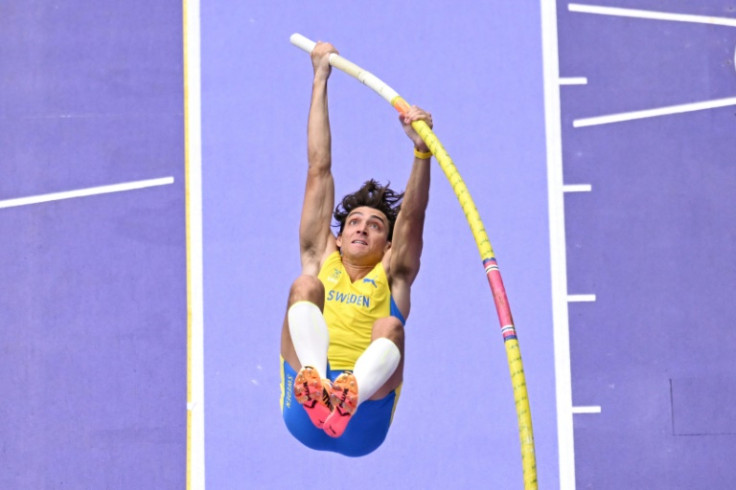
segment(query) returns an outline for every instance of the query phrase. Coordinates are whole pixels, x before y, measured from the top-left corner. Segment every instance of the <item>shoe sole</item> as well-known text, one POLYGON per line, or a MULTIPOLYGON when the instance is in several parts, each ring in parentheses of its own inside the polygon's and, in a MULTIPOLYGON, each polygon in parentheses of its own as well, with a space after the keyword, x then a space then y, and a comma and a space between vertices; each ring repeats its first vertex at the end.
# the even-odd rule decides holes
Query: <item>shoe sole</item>
POLYGON ((322 429, 326 420, 329 416, 331 412, 329 405, 329 399, 323 384, 322 380, 316 370, 310 367, 305 367, 299 371, 294 382, 294 394, 296 399, 304 408, 312 423, 318 428, 322 429))
POLYGON ((333 384, 331 392, 330 399, 333 408, 332 412, 325 422, 323 429, 330 436, 336 438, 342 436, 351 418, 357 407, 358 399, 358 389, 356 380, 352 373, 343 373, 337 378, 333 384))

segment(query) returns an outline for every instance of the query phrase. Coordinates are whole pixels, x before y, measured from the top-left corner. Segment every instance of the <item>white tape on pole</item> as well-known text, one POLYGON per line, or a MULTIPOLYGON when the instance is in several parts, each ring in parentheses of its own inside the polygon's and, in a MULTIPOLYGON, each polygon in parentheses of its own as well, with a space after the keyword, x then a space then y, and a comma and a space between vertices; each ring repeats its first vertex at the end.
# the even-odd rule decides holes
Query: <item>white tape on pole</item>
MULTIPOLYGON (((337 54, 331 54, 329 60, 330 64, 336 68, 355 78, 365 85, 372 89, 388 102, 393 104, 394 99, 399 94, 384 82, 366 70, 337 54)), ((298 33, 293 33, 289 39, 292 44, 309 53, 317 46, 315 42, 298 33)))

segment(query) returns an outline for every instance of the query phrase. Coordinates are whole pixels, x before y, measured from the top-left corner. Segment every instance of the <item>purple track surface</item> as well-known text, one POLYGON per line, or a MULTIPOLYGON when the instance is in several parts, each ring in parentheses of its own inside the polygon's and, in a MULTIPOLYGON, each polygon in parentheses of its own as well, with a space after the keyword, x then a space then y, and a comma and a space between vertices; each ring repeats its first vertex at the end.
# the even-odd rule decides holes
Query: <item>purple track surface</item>
MULTIPOLYGON (((384 488, 522 488, 519 440, 506 358, 488 285, 468 226, 449 184, 435 163, 422 264, 407 325, 406 382, 388 439, 374 454, 355 459, 308 450, 290 436, 279 415, 279 338, 288 288, 299 272, 297 230, 306 166, 306 122, 311 80, 309 57, 287 41, 293 32, 335 43, 342 53, 433 114, 436 133, 454 159, 479 209, 500 265, 519 336, 532 409, 540 489, 560 488, 551 293, 540 2, 375 2, 370 4, 227 1, 201 4, 204 265, 206 482, 210 489, 279 489, 309 487, 384 488)), ((184 488, 186 457, 186 291, 182 7, 180 2, 8 2, 0 8, 0 205, 10 199, 172 176, 171 185, 0 209, 0 394, 0 488, 184 488)), ((734 106, 588 127, 572 127, 578 119, 734 97, 736 28, 573 12, 557 1, 560 77, 586 77, 586 85, 560 86, 564 184, 591 184, 591 191, 565 194, 568 294, 595 294, 597 301, 569 304, 573 406, 601 406, 601 412, 574 414, 576 488, 688 489, 736 487, 735 347, 733 331, 736 227, 734 106)), ((337 70, 329 83, 337 194, 348 193, 370 177, 404 188, 412 150, 387 102, 337 70)), ((608 0, 607 6, 734 19, 734 5, 724 1, 608 0)))
MULTIPOLYGON (((596 294, 596 302, 570 305, 570 323, 573 405, 601 405, 601 414, 577 414, 574 420, 577 487, 603 489, 640 488, 673 489, 736 488, 736 469, 730 462, 736 460, 736 366, 733 361, 736 338, 732 325, 736 312, 733 289, 736 279, 736 226, 735 113, 733 106, 590 127, 572 128, 575 119, 721 99, 736 96, 734 61, 736 28, 695 23, 630 18, 569 12, 566 2, 557 2, 561 76, 587 76, 588 85, 565 87, 561 90, 565 184, 591 183, 593 192, 571 194, 566 197, 568 278, 570 294, 596 294)), ((612 6, 734 19, 734 3, 712 0, 700 2, 639 0, 604 2, 612 6)))
POLYGON ((184 229, 184 167, 181 4, 151 5, 146 2, 10 2, 0 8, 0 201, 16 198, 173 176, 172 185, 0 209, 0 278, 0 489, 75 488, 183 488, 185 479, 186 413, 186 269, 184 229))

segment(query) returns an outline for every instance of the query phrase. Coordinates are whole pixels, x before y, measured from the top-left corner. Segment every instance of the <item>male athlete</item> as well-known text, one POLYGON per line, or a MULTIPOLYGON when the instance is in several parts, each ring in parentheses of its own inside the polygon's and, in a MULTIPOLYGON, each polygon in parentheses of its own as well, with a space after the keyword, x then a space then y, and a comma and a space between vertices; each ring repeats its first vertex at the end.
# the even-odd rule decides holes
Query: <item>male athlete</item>
POLYGON ((327 82, 331 72, 328 56, 337 52, 331 44, 319 42, 311 53, 314 74, 308 122, 308 172, 299 233, 302 273, 291 286, 281 340, 282 374, 282 411, 287 428, 297 439, 310 448, 336 452, 350 456, 366 455, 376 449, 385 439, 398 398, 403 376, 404 324, 410 312, 410 290, 419 270, 425 212, 428 202, 431 152, 411 126, 412 121, 423 120, 432 127, 431 115, 415 106, 399 118, 403 128, 414 145, 414 158, 411 173, 403 196, 371 179, 358 191, 345 197, 334 211, 340 229, 335 237, 330 228, 335 202, 333 177, 331 171, 331 136, 328 113, 327 82))

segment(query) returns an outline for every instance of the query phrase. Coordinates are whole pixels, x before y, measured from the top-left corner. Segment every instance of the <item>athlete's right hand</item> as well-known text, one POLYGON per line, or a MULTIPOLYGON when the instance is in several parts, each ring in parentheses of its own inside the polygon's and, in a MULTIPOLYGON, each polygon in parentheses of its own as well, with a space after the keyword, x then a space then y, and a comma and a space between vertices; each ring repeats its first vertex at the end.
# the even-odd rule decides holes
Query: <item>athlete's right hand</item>
POLYGON ((322 78, 327 79, 331 72, 331 66, 329 63, 329 55, 333 53, 338 54, 338 52, 334 46, 327 42, 318 41, 315 46, 315 47, 311 52, 311 59, 313 66, 315 78, 319 77, 322 78))

